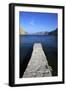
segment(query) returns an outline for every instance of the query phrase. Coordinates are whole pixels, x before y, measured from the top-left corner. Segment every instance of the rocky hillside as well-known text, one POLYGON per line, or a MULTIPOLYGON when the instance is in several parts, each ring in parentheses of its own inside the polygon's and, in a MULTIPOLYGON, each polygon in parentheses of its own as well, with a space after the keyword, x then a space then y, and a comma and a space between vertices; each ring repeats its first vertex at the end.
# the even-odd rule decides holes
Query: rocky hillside
POLYGON ((19 34, 22 35, 26 35, 28 33, 21 27, 19 27, 19 34))
POLYGON ((57 28, 53 31, 49 32, 49 35, 57 35, 58 29, 57 28))

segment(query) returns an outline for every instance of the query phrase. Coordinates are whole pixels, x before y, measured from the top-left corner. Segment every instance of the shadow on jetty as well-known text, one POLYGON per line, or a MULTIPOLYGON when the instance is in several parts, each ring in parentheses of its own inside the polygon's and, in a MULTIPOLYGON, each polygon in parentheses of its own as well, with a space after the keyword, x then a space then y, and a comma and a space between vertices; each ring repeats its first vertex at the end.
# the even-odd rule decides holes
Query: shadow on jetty
POLYGON ((19 73, 20 71, 19 76, 21 79, 23 75, 25 70, 26 69, 30 59, 32 54, 33 49, 33 45, 25 44, 21 46, 20 49, 20 70, 19 73))

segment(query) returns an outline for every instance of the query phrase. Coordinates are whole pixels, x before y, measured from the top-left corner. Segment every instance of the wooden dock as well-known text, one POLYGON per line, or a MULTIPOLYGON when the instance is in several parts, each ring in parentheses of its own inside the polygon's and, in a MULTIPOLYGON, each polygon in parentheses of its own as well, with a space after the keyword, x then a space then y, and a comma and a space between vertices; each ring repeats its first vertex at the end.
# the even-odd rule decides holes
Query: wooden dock
POLYGON ((35 77, 48 77, 52 76, 51 70, 52 70, 51 66, 48 65, 48 62, 44 52, 42 48, 42 44, 40 43, 35 43, 33 47, 33 50, 31 58, 26 69, 24 73, 23 78, 25 78, 30 77, 28 78, 35 77))

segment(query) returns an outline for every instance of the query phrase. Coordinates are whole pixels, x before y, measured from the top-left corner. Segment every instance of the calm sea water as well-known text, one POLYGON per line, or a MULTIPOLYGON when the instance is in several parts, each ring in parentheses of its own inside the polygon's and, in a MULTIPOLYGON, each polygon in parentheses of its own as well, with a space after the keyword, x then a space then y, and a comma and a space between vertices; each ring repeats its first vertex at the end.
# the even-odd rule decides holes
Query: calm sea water
POLYGON ((58 65, 57 61, 58 63, 57 58, 57 36, 47 35, 24 35, 20 36, 20 76, 21 78, 29 62, 33 49, 33 44, 36 43, 41 43, 46 56, 49 64, 52 68, 53 72, 52 70, 52 75, 55 76, 57 76, 58 73, 57 68, 58 67, 57 63, 58 65))

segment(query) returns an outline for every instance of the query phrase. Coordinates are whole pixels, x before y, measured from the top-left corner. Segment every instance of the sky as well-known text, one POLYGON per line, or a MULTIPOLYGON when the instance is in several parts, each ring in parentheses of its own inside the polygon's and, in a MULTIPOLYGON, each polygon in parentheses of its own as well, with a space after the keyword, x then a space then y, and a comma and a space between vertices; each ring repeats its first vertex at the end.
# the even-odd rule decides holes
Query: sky
POLYGON ((56 29, 57 27, 58 29, 58 15, 55 13, 44 13, 30 12, 20 12, 19 15, 19 26, 23 28, 26 32, 30 33, 43 32, 49 32, 56 29))

